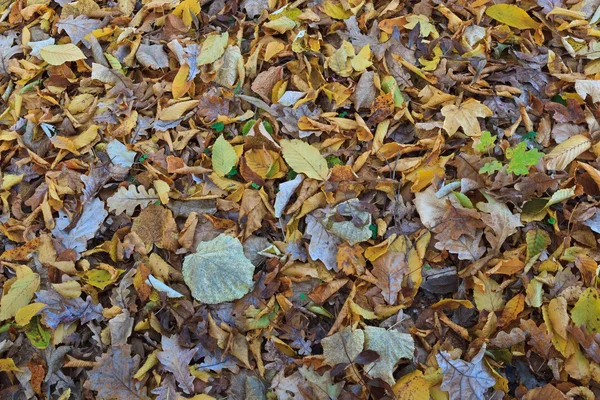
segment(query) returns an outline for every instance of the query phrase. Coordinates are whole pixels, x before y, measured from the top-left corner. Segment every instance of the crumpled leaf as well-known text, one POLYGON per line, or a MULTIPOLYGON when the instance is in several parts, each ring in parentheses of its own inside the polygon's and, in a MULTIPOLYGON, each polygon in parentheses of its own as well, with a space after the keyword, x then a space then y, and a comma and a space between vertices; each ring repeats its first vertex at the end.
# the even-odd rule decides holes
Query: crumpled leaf
POLYGON ((321 260, 329 270, 337 270, 337 253, 338 247, 342 242, 340 238, 329 233, 318 219, 309 214, 306 217, 306 226, 305 233, 311 237, 309 248, 310 257, 314 260, 321 260))
POLYGON ((193 383, 194 377, 192 376, 188 367, 193 357, 197 351, 197 349, 184 349, 179 344, 177 334, 170 337, 163 336, 161 341, 162 351, 158 352, 157 357, 166 370, 167 370, 173 374, 179 386, 185 393, 190 394, 194 391, 193 383))
POLYGON ((8 73, 8 67, 9 61, 15 54, 23 53, 19 45, 13 45, 17 35, 13 32, 3 34, 0 38, 0 75, 4 75, 8 73))
POLYGON ((477 355, 469 362, 461 360, 453 360, 448 352, 442 351, 436 356, 437 361, 442 369, 444 375, 441 388, 449 393, 450 400, 471 399, 484 400, 486 391, 490 388, 495 385, 496 381, 483 362, 486 346, 484 344, 477 355))
POLYGON ((74 250, 78 253, 85 251, 87 247, 87 241, 93 238, 108 214, 104 207, 104 203, 99 198, 95 198, 85 205, 82 213, 74 227, 68 231, 65 230, 71 223, 68 216, 64 211, 60 210, 59 215, 55 222, 56 226, 51 232, 62 244, 65 248, 74 250))
POLYGON ((372 350, 378 353, 380 357, 377 361, 365 365, 364 369, 371 378, 380 378, 392 386, 395 381, 393 374, 395 367, 399 360, 403 358, 412 359, 415 350, 414 341, 410 334, 401 333, 395 330, 389 330, 382 328, 370 326, 366 326, 364 331, 365 335, 365 350, 372 350))
POLYGON ((241 298, 252 289, 254 266, 245 256, 240 241, 225 234, 221 234, 212 240, 199 243, 195 253, 185 257, 182 271, 184 279, 191 291, 194 298, 203 303, 210 304, 216 304, 241 298))
POLYGON ((80 321, 84 324, 92 320, 101 321, 105 319, 102 313, 103 308, 101 304, 94 304, 90 296, 86 296, 85 300, 79 297, 68 299, 65 298, 52 289, 39 291, 36 295, 36 302, 42 303, 46 305, 41 311, 43 315, 43 323, 55 330, 61 322, 67 326, 76 321, 80 321))

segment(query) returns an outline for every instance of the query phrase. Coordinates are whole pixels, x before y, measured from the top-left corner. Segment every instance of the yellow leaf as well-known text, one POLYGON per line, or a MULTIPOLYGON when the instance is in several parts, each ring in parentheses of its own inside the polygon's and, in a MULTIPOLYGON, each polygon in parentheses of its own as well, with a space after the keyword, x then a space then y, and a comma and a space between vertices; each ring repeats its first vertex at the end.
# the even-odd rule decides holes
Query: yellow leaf
POLYGON ((18 368, 15 364, 13 359, 11 358, 2 358, 4 359, 0 359, 0 372, 7 372, 9 371, 22 372, 22 370, 18 368))
MULTIPOLYGON (((28 304, 39 287, 40 283, 40 276, 36 273, 30 273, 19 277, 12 283, 8 292, 4 294, 0 301, 0 322, 15 316, 17 311, 28 304)), ((7 283, 5 283, 6 288, 7 283)))
POLYGON ((15 316, 15 320, 16 324, 20 326, 24 326, 28 324, 33 317, 42 309, 47 306, 46 304, 40 303, 34 303, 27 305, 18 310, 15 316))
POLYGON ((475 285, 473 289, 473 295, 478 310, 484 310, 494 312, 492 311, 501 310, 504 306, 503 294, 499 284, 495 281, 486 277, 480 272, 478 277, 473 277, 475 285))
POLYGON ((186 26, 190 27, 192 23, 193 19, 192 15, 196 15, 200 13, 201 9, 200 1, 196 0, 184 0, 173 10, 173 14, 181 18, 186 26))
POLYGON ((78 150, 90 144, 97 138, 98 134, 99 127, 96 125, 91 125, 88 129, 75 137, 71 139, 72 143, 78 150))
POLYGON ((597 289, 593 288, 587 288, 579 298, 577 302, 571 311, 571 318, 577 327, 584 325, 588 333, 593 334, 600 332, 600 321, 597 316, 600 316, 600 296, 597 289))
POLYGON ((133 0, 118 0, 118 2, 119 10, 124 14, 122 15, 128 16, 134 11, 134 7, 137 1, 133 0))
POLYGON ((179 68, 178 72, 173 80, 172 89, 173 98, 177 99, 184 96, 190 88, 192 82, 188 80, 189 73, 190 69, 189 65, 185 64, 179 68))
POLYGON ((224 53, 228 42, 229 36, 227 32, 220 35, 213 35, 208 37, 203 43, 201 48, 200 55, 197 60, 198 65, 200 66, 212 63, 221 57, 224 53))
POLYGON ((43 60, 47 62, 52 65, 61 65, 65 63, 65 62, 74 61, 85 59, 85 56, 81 50, 74 44, 70 43, 71 44, 59 45, 51 45, 44 47, 40 50, 40 54, 43 60))
POLYGON ((396 382, 392 388, 397 400, 430 400, 430 395, 429 390, 430 386, 429 382, 423 378, 423 372, 416 370, 403 376, 396 382))
POLYGON ((329 171, 325 158, 320 154, 319 150, 305 142, 297 139, 291 140, 285 140, 281 140, 282 153, 285 160, 290 167, 297 173, 303 173, 310 178, 318 180, 324 180, 327 178, 329 171))
POLYGON ((237 163, 237 153, 231 144, 221 135, 215 142, 212 149, 212 164, 214 172, 218 175, 222 177, 228 174, 237 163))
POLYGON ((276 31, 281 34, 282 34, 295 28, 296 26, 296 22, 289 18, 284 16, 275 20, 271 21, 267 23, 263 24, 263 26, 276 31))
POLYGON ((515 28, 522 29, 537 29, 540 25, 540 23, 534 20, 528 15, 526 11, 515 5, 509 4, 496 4, 487 8, 485 12, 488 16, 502 23, 515 28))
POLYGON ((180 102, 166 108, 161 111, 159 119, 163 121, 171 121, 176 120, 182 116, 186 112, 191 109, 195 107, 199 102, 198 100, 190 100, 186 101, 180 102))
POLYGON ((563 170, 582 153, 588 150, 591 146, 591 141, 586 135, 576 135, 569 138, 557 146, 548 154, 544 158, 547 170, 563 170))
POLYGON ((24 176, 23 174, 18 175, 12 174, 5 174, 2 178, 2 184, 1 189, 3 190, 7 190, 20 183, 22 180, 24 176))
POLYGON ((167 183, 162 180, 158 179, 153 182, 153 185, 155 188, 162 204, 168 204, 169 198, 170 187, 167 183))
POLYGON ((67 281, 63 283, 56 284, 52 284, 53 289, 64 297, 68 299, 76 298, 80 296, 82 291, 80 284, 76 281, 72 280, 71 281, 67 281))
POLYGON ((188 400, 216 400, 215 398, 209 395, 205 394, 198 394, 188 400))
POLYGON ((351 61, 352 68, 357 72, 361 72, 365 70, 372 65, 371 58, 371 53, 370 46, 366 44, 360 51, 351 61))
POLYGON ((272 41, 267 44, 267 45, 265 49, 264 60, 268 62, 272 58, 280 52, 284 50, 286 46, 282 43, 277 41, 272 41))
POLYGON ((325 14, 334 19, 341 20, 345 20, 352 16, 352 11, 344 9, 341 3, 335 2, 330 0, 326 0, 322 5, 322 9, 325 14))
POLYGON ((475 136, 477 137, 481 135, 481 131, 478 119, 479 118, 489 117, 493 115, 492 111, 486 106, 478 101, 473 99, 469 99, 458 106, 452 104, 444 106, 441 110, 442 115, 446 118, 443 125, 444 130, 451 136, 455 134, 459 127, 462 127, 464 133, 469 136, 475 136))

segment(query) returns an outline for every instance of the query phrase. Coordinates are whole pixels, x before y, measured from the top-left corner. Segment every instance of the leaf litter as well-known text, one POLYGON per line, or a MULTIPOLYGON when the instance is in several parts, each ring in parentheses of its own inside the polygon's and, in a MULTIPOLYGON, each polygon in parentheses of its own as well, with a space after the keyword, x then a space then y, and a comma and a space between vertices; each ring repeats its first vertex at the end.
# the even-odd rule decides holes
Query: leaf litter
POLYGON ((1 199, 0 398, 38 399, 408 399, 594 399, 600 397, 600 302, 598 280, 600 217, 600 118, 599 3, 591 0, 475 1, 241 1, 26 1, 0 2, 0 121, 1 199))

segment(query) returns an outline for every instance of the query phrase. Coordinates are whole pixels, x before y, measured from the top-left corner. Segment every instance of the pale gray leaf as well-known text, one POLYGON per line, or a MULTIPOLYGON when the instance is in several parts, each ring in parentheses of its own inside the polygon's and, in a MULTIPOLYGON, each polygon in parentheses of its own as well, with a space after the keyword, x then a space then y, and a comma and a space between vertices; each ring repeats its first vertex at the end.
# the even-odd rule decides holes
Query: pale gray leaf
POLYGON ((104 26, 105 24, 101 21, 89 18, 87 16, 81 15, 74 18, 71 14, 67 17, 57 22, 56 24, 59 33, 65 31, 73 44, 77 44, 82 41, 89 49, 90 43, 86 40, 84 38, 91 33, 91 32, 104 26))
POLYGON ((104 207, 104 203, 99 199, 95 198, 88 203, 84 208, 82 213, 74 227, 70 231, 65 231, 71 222, 68 216, 63 210, 59 210, 59 216, 56 220, 55 227, 52 231, 54 237, 58 239, 65 248, 74 250, 79 253, 87 250, 87 241, 93 238, 108 214, 104 207))
POLYGON ((441 389, 447 391, 450 396, 450 400, 470 399, 477 400, 484 400, 486 391, 490 388, 495 385, 495 379, 483 362, 483 358, 485 353, 486 345, 484 344, 479 352, 470 363, 459 359, 454 361, 448 352, 443 351, 436 355, 437 362, 442 369, 443 375, 443 380, 441 385, 441 389))
POLYGON ((380 357, 377 361, 364 366, 364 368, 372 378, 381 378, 389 384, 393 385, 395 381, 393 374, 395 367, 399 360, 403 358, 412 360, 415 348, 413 339, 410 334, 401 333, 395 330, 389 330, 377 327, 367 326, 365 329, 365 350, 372 350, 378 353, 380 357))
POLYGON ((193 385, 194 377, 192 376, 188 367, 197 349, 185 349, 178 344, 178 335, 174 335, 169 338, 163 336, 161 341, 162 351, 157 353, 157 357, 165 369, 173 374, 180 388, 187 394, 193 393, 193 385))
POLYGON ((156 69, 165 68, 169 65, 168 61, 168 56, 164 49, 162 45, 151 45, 141 44, 136 54, 136 58, 140 64, 147 68, 156 69))
POLYGON ((305 233, 311 236, 311 240, 309 246, 309 254, 312 259, 322 261, 328 270, 337 270, 337 250, 342 241, 341 239, 334 235, 329 233, 318 219, 310 214, 306 216, 306 225, 305 233))
POLYGON ((282 215, 284 209, 290 200, 296 190, 304 180, 304 175, 298 174, 293 180, 287 181, 279 185, 279 191, 276 196, 274 207, 275 215, 276 218, 280 218, 282 215))

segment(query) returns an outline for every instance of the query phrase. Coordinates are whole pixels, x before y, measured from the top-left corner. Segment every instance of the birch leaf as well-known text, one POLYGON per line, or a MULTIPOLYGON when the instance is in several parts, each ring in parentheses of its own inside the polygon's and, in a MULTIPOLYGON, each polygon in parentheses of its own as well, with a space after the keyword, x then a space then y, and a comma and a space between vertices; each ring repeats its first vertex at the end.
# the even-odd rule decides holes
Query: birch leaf
POLYGON ((19 310, 29 304, 33 296, 40 286, 40 276, 29 269, 29 272, 12 283, 10 288, 0 301, 0 322, 13 317, 14 317, 19 310))

